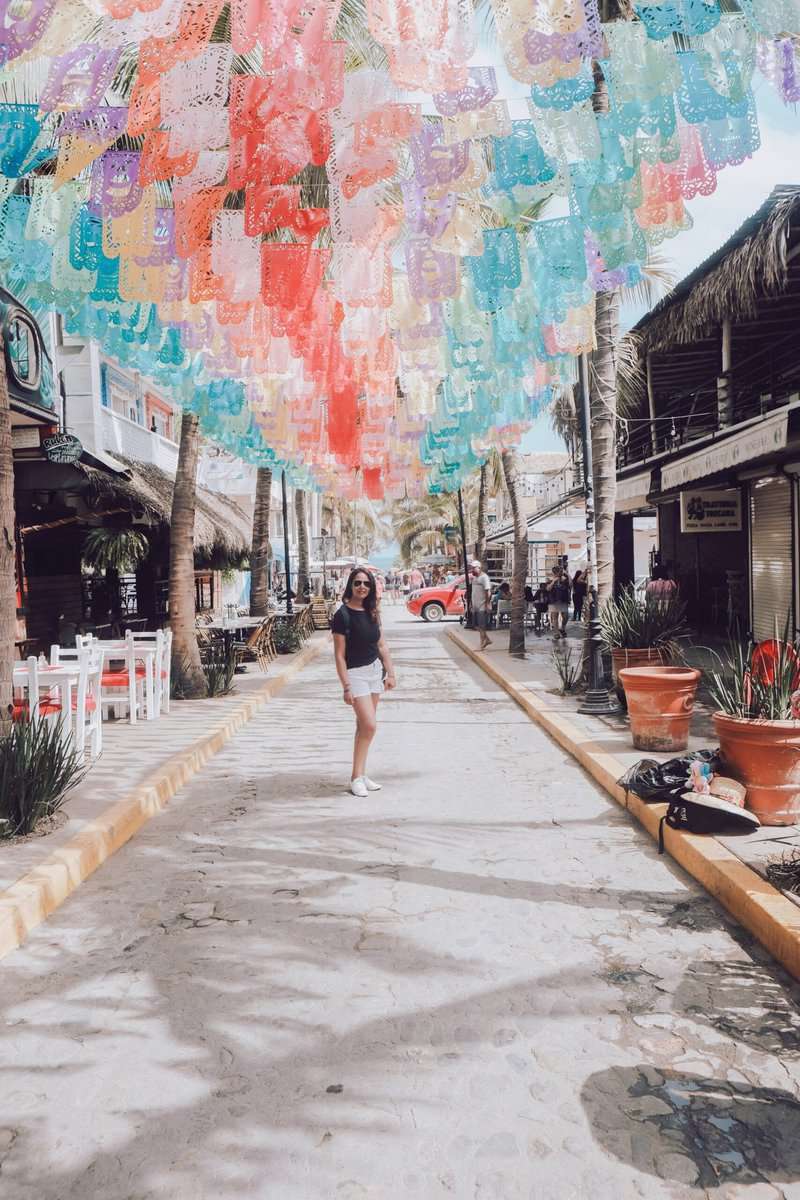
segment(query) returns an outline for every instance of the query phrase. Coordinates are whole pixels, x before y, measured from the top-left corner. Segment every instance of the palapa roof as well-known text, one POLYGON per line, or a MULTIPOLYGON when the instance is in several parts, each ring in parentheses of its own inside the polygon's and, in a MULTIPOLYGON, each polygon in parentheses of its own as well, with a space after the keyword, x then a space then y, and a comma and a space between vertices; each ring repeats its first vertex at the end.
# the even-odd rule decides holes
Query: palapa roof
POLYGON ((800 207, 800 185, 781 184, 775 187, 765 202, 723 245, 685 277, 634 326, 627 336, 636 340, 641 352, 666 350, 669 346, 696 342, 711 335, 725 318, 736 321, 757 315, 757 299, 780 292, 787 283, 788 230, 800 207))
MULTIPOLYGON (((174 485, 173 477, 153 464, 146 464, 115 454, 113 458, 125 468, 124 474, 81 463, 81 469, 88 478, 95 503, 112 504, 142 514, 155 523, 169 526, 174 485)), ((251 541, 251 527, 247 516, 237 504, 225 496, 197 486, 194 534, 195 553, 202 559, 212 562, 237 562, 248 554, 251 541)))

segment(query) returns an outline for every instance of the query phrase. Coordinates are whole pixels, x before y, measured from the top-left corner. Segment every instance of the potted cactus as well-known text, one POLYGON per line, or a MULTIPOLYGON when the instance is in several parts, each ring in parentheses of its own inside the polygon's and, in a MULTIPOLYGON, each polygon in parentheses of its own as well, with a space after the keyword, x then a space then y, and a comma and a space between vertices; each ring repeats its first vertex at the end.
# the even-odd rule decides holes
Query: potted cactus
POLYGON ((717 669, 709 673, 709 691, 717 708, 713 720, 727 772, 747 788, 746 805, 765 825, 792 825, 800 822, 800 642, 790 639, 787 628, 783 637, 756 644, 752 640, 732 642, 717 669))

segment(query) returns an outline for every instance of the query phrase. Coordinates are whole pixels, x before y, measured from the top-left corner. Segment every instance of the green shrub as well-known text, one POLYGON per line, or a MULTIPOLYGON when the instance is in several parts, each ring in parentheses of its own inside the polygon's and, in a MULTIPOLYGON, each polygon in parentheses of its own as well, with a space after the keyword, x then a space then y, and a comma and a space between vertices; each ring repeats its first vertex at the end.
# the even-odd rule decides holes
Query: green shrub
POLYGON ((561 681, 561 692, 563 696, 572 691, 575 687, 581 674, 581 665, 580 656, 575 661, 572 648, 567 642, 556 643, 552 652, 551 659, 561 681))
POLYGON ((671 655, 678 650, 678 640, 687 636, 686 606, 676 591, 669 595, 646 593, 642 596, 631 586, 621 590, 618 596, 607 601, 600 614, 601 634, 605 650, 660 648, 671 655))
POLYGON ((30 834, 42 819, 52 816, 61 807, 68 792, 83 779, 86 770, 80 764, 71 740, 65 743, 57 726, 41 720, 25 721, 14 723, 10 733, 0 739, 0 837, 30 834))
POLYGON ((281 622, 277 626, 274 633, 274 643, 277 652, 281 654, 295 653, 302 647, 302 639, 297 629, 285 623, 281 622))
POLYGON ((215 640, 209 647, 205 648, 201 655, 203 671, 205 676, 209 697, 216 697, 226 695, 232 691, 235 672, 240 657, 238 648, 230 641, 215 640))

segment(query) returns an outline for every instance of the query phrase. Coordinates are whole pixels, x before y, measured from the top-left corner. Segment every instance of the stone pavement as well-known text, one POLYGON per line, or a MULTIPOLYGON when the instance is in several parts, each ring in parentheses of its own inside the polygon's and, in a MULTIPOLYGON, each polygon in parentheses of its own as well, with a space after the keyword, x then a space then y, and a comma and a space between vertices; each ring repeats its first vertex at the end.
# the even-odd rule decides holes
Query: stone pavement
POLYGON ((436 629, 391 612, 388 631, 398 660, 400 690, 385 702, 372 769, 385 788, 365 802, 346 794, 351 723, 329 661, 317 660, 247 726, 184 791, 0 966, 0 1194, 12 1200, 460 1200, 740 1200, 800 1200, 800 994, 760 951, 529 719, 436 629))
MULTIPOLYGON (((666 760, 673 755, 638 751, 633 748, 629 723, 624 712, 608 717, 590 717, 576 712, 582 696, 560 694, 561 685, 552 658, 555 642, 550 634, 537 635, 529 630, 526 636, 526 659, 510 658, 508 652, 508 630, 502 627, 491 632, 492 644, 485 653, 487 660, 496 664, 514 681, 522 684, 538 696, 547 698, 548 708, 566 714, 593 738, 596 745, 617 757, 627 768, 644 757, 666 760)), ((730 851, 764 878, 766 865, 800 850, 800 826, 760 828, 751 834, 739 833, 717 839, 730 851)), ((690 749, 715 748, 718 744, 712 720, 713 704, 701 678, 690 728, 690 749)), ((687 644, 682 651, 685 662, 707 672, 719 665, 706 647, 687 644)), ((570 622, 566 644, 574 661, 579 663, 583 636, 583 626, 570 622)), ((457 623, 451 623, 450 628, 461 630, 474 646, 478 644, 478 633, 463 631, 457 623)), ((790 901, 800 908, 800 897, 793 893, 783 892, 790 901)))
POLYGON ((45 859, 82 831, 115 803, 143 784, 175 755, 190 749, 206 734, 229 718, 239 701, 250 699, 261 692, 269 681, 283 674, 298 656, 294 654, 277 657, 265 673, 251 663, 245 673, 236 675, 234 691, 229 696, 197 701, 172 701, 169 713, 154 721, 140 720, 131 726, 127 720, 104 721, 102 754, 90 766, 82 782, 69 793, 54 830, 46 836, 0 842, 0 891, 10 886, 22 875, 40 866, 45 859))

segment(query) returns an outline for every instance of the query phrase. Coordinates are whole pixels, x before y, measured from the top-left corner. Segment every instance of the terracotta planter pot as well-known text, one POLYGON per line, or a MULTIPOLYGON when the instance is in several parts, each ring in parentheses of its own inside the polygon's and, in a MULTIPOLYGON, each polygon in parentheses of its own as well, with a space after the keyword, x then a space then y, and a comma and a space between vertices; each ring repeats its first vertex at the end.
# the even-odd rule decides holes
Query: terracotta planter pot
POLYGON ((700 679, 701 671, 691 668, 656 665, 643 667, 623 668, 620 672, 620 680, 625 691, 634 745, 637 749, 653 751, 684 751, 688 745, 689 726, 697 687, 700 679))
POLYGON ((764 825, 792 825, 800 822, 800 721, 754 720, 733 717, 722 713, 714 713, 713 718, 723 760, 733 776, 747 788, 746 807, 755 813, 764 825))
POLYGON ((651 664, 660 665, 665 665, 669 663, 669 655, 660 647, 653 648, 633 649, 616 648, 611 651, 612 664, 614 677, 619 679, 619 672, 626 668, 634 668, 651 664))

